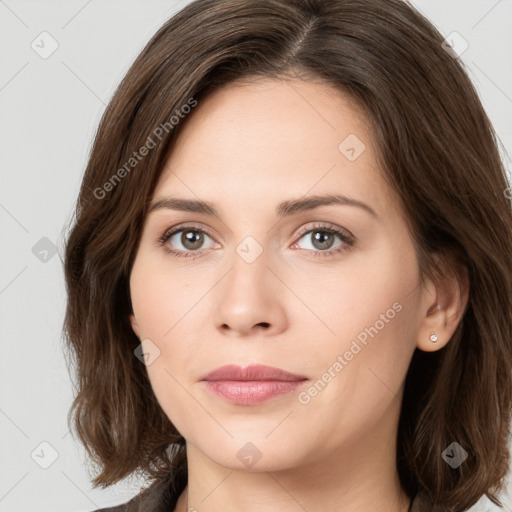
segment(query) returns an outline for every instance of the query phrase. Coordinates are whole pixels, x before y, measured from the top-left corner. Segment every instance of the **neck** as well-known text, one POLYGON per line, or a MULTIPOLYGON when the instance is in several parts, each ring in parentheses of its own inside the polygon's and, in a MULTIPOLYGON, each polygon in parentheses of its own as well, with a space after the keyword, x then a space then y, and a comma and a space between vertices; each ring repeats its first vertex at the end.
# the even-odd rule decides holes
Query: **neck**
POLYGON ((202 504, 209 496, 200 499, 192 497, 189 502, 188 485, 184 490, 175 508, 175 512, 197 512, 204 510, 210 512, 222 511, 227 512, 240 510, 269 512, 286 510, 292 512, 317 511, 324 510, 326 506, 331 510, 339 512, 348 512, 365 510, 378 510, 381 505, 386 511, 395 512, 408 512, 412 501, 402 489, 394 496, 389 496, 384 492, 379 493, 375 488, 372 492, 372 500, 362 496, 354 496, 352 492, 343 496, 331 489, 326 491, 324 486, 320 492, 309 492, 307 500, 303 498, 302 493, 298 492, 299 498, 295 497, 275 479, 269 476, 268 484, 274 483, 272 490, 265 494, 265 488, 271 486, 262 485, 261 479, 256 482, 259 492, 254 493, 249 504, 246 498, 240 500, 241 492, 237 493, 236 499, 228 499, 224 494, 223 499, 232 504, 228 505, 222 505, 217 501, 211 504, 209 509, 202 504), (319 493, 330 492, 331 496, 327 500, 319 493), (305 506, 304 502, 311 503, 316 500, 316 505, 305 506), (196 508, 201 505, 201 509, 196 508))
POLYGON ((391 512, 407 512, 411 501, 400 485, 396 468, 396 416, 391 415, 387 418, 383 417, 374 431, 360 432, 349 439, 336 451, 321 455, 316 459, 312 456, 308 463, 286 468, 271 468, 267 471, 250 471, 220 466, 193 445, 187 442, 188 474, 188 484, 178 501, 175 512, 227 512, 243 510, 247 512, 295 512, 332 510, 338 512, 357 512, 373 510, 385 510, 391 512))

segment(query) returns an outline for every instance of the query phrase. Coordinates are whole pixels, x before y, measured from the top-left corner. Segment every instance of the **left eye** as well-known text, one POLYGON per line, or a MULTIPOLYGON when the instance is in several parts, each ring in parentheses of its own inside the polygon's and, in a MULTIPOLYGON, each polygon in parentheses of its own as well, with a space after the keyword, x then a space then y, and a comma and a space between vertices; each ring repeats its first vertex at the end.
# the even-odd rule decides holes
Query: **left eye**
MULTIPOLYGON (((354 244, 352 237, 343 231, 329 227, 324 227, 320 226, 309 230, 302 234, 299 240, 306 239, 311 241, 312 251, 322 253, 318 255, 330 255, 341 250, 347 249, 354 244), (341 241, 338 245, 333 247, 334 241, 336 237, 341 241)), ((299 244, 295 243, 293 247, 299 244)), ((310 250, 308 247, 306 250, 310 250)))

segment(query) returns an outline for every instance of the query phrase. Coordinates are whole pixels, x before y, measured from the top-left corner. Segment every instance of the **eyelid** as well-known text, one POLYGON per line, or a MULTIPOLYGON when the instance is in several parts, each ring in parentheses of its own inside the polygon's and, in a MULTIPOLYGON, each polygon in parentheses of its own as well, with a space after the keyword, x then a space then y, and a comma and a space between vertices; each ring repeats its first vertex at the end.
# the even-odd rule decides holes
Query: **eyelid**
POLYGON ((211 230, 203 225, 199 225, 195 223, 190 223, 184 222, 186 223, 180 223, 165 230, 159 239, 161 241, 167 237, 167 238, 172 234, 188 228, 190 229, 194 229, 205 232, 209 236, 213 239, 216 240, 216 239, 211 230))
POLYGON ((330 223, 328 222, 318 221, 312 226, 306 226, 300 229, 298 233, 293 237, 296 239, 300 239, 303 235, 315 230, 320 230, 324 229, 327 230, 331 230, 339 235, 343 234, 347 238, 355 244, 356 238, 350 231, 345 228, 330 223))
MULTIPOLYGON (((355 240, 355 236, 347 229, 324 221, 317 221, 313 226, 303 226, 298 232, 293 235, 294 239, 301 237, 313 229, 317 228, 331 229, 335 231, 341 231, 349 238, 355 240)), ((180 224, 180 223, 165 230, 161 238, 163 238, 174 231, 189 228, 194 228, 200 231, 203 231, 214 239, 216 238, 212 231, 208 227, 191 222, 186 222, 180 224)))

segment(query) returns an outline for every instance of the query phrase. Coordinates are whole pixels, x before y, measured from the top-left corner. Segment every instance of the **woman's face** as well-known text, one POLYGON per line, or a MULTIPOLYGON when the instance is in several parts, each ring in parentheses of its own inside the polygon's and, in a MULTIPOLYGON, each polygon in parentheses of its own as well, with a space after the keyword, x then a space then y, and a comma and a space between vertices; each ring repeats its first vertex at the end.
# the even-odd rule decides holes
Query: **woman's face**
POLYGON ((403 383, 426 311, 435 299, 430 288, 421 288, 413 243, 398 201, 378 169, 376 149, 363 115, 349 98, 326 84, 296 81, 263 80, 251 83, 232 83, 202 101, 191 114, 158 181, 152 203, 158 205, 147 216, 130 280, 133 309, 131 325, 143 343, 149 377, 160 405, 187 442, 213 461, 226 467, 267 471, 323 462, 361 447, 364 442, 369 457, 376 446, 393 449, 403 383), (222 365, 257 365, 276 367, 306 379, 295 383, 208 383, 203 376, 222 365), (211 202, 218 215, 193 209, 171 208, 170 199, 211 202), (347 197, 355 203, 321 202, 323 196, 347 197))

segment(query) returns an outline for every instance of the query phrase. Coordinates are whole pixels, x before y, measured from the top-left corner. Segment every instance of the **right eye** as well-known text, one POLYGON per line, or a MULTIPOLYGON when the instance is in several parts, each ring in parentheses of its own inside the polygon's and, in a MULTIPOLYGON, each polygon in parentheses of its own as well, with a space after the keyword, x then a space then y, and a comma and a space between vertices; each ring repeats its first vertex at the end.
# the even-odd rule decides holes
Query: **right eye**
POLYGON ((193 258, 199 256, 200 252, 199 250, 205 242, 205 236, 209 238, 213 241, 210 236, 205 230, 192 226, 179 226, 165 232, 159 240, 159 242, 166 251, 178 257, 191 257, 193 258), (182 247, 175 248, 180 245, 182 247))

